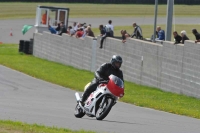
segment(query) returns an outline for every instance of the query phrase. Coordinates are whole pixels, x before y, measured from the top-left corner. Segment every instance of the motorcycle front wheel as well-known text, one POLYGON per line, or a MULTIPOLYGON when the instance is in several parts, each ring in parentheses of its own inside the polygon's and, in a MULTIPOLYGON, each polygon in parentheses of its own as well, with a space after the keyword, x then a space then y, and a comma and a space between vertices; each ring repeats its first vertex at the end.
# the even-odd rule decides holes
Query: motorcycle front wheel
POLYGON ((96 112, 96 119, 98 120, 102 120, 107 116, 111 109, 113 105, 114 101, 112 98, 107 98, 104 103, 103 106, 98 108, 96 112))
POLYGON ((83 110, 79 105, 78 103, 75 108, 75 109, 74 113, 75 117, 80 118, 82 118, 85 114, 83 110))

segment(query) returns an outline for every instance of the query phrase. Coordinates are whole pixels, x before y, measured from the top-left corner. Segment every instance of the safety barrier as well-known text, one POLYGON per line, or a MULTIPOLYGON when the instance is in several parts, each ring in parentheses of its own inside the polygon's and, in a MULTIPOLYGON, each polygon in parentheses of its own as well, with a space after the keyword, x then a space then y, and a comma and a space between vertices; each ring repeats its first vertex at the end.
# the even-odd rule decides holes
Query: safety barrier
POLYGON ((33 55, 37 57, 46 59, 75 67, 81 69, 89 70, 94 72, 101 64, 105 62, 109 62, 112 55, 117 54, 123 57, 123 61, 122 68, 124 75, 125 80, 137 83, 139 84, 151 86, 159 88, 163 90, 200 98, 200 43, 197 44, 192 41, 187 40, 184 45, 180 44, 174 45, 174 43, 165 41, 161 44, 154 43, 135 39, 128 39, 126 43, 122 43, 121 40, 112 38, 106 38, 104 44, 103 49, 99 49, 100 38, 98 37, 96 41, 91 37, 86 37, 83 39, 78 39, 65 34, 61 36, 51 34, 47 32, 42 32, 44 34, 36 33, 34 39, 33 55))

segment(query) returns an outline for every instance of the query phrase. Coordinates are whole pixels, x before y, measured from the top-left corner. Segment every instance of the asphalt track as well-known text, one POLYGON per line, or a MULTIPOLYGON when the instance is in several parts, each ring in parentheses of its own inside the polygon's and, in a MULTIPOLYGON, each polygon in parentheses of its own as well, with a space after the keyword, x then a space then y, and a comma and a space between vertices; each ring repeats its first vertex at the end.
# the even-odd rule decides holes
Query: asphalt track
MULTIPOLYGON (((17 20, 0 20, 0 42, 5 43, 13 43, 18 44, 19 42, 19 40, 28 40, 31 38, 33 38, 33 34, 35 30, 35 28, 30 29, 24 36, 21 31, 23 25, 27 24, 30 25, 34 25, 35 23, 35 19, 19 19, 17 20), (10 34, 12 31, 13 36, 10 36, 10 34)), ((154 23, 154 18, 152 17, 143 17, 123 18, 118 18, 112 17, 110 18, 70 18, 69 21, 69 25, 73 26, 72 25, 72 22, 79 22, 88 24, 92 24, 92 27, 97 27, 101 24, 106 25, 109 19, 110 19, 113 21, 113 25, 116 26, 128 26, 132 25, 133 22, 135 22, 140 25, 146 24, 151 25, 155 24, 154 23)), ((200 18, 189 17, 185 18, 178 17, 176 18, 175 19, 175 24, 200 24, 200 18)), ((166 23, 166 19, 165 17, 161 17, 157 19, 157 25, 164 24, 166 23)))
POLYGON ((200 120, 192 118, 168 113, 147 108, 138 107, 130 104, 119 102, 113 107, 110 113, 103 121, 98 121, 94 118, 90 118, 86 116, 80 119, 79 118, 75 118, 73 114, 76 103, 74 95, 75 91, 47 82, 29 76, 14 70, 5 67, 0 65, 0 120, 9 120, 20 121, 30 123, 35 123, 49 126, 53 126, 73 129, 76 130, 82 129, 96 131, 100 133, 200 133, 200 120))

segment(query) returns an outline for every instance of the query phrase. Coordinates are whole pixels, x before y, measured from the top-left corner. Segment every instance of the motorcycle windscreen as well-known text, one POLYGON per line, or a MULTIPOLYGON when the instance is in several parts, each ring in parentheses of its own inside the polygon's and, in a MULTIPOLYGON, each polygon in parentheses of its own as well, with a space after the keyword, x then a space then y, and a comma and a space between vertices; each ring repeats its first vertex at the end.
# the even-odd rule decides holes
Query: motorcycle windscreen
POLYGON ((110 75, 109 78, 110 79, 107 85, 107 87, 112 94, 118 97, 122 97, 124 94, 124 84, 122 80, 116 76, 112 75, 110 75))

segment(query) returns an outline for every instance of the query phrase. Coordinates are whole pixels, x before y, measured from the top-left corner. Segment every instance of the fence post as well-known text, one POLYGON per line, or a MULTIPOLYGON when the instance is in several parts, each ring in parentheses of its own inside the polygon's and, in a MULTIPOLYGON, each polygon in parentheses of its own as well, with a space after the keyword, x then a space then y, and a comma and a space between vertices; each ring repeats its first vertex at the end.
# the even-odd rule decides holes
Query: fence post
POLYGON ((92 56, 91 69, 92 72, 95 72, 96 60, 96 50, 97 40, 98 39, 94 38, 92 44, 93 42, 92 47, 92 56))

